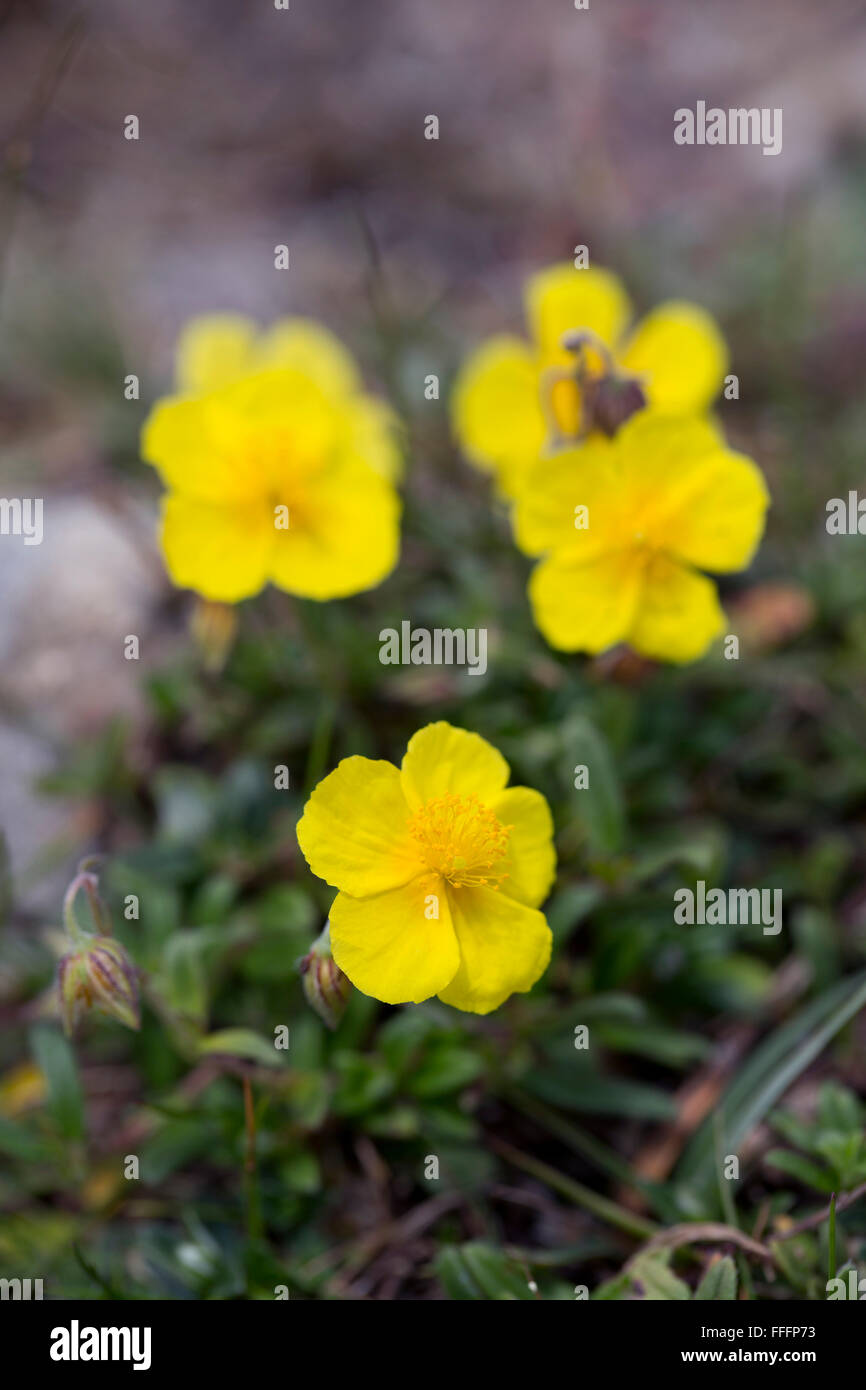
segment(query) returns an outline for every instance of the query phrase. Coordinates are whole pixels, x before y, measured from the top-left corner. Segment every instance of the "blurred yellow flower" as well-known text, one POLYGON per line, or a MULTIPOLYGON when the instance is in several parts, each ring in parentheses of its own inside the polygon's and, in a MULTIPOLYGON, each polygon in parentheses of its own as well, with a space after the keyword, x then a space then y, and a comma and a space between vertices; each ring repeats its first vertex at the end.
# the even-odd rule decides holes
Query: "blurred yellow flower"
MULTIPOLYGON (((175 397, 158 403, 143 426, 142 456, 156 467, 168 490, 162 509, 161 542, 166 565, 174 582, 214 601, 235 602, 257 593, 269 581, 290 593, 321 601, 362 591, 380 583, 396 564, 399 545, 399 499, 388 478, 384 448, 376 470, 374 433, 360 430, 358 397, 344 396, 322 384, 323 356, 312 370, 312 353, 303 368, 287 366, 258 370, 197 394, 175 397)), ((209 374, 188 347, 182 374, 187 386, 205 386, 209 374)))
POLYGON ((0 1078, 0 1114, 11 1118, 45 1102, 47 1089, 43 1072, 35 1063, 28 1062, 18 1064, 5 1072, 0 1078))
POLYGON ((704 413, 723 384, 727 361, 726 347, 712 317, 695 304, 674 300, 659 305, 630 331, 631 305, 619 278, 605 269, 578 269, 567 263, 544 269, 529 279, 524 296, 531 342, 506 333, 491 338, 472 354, 459 373, 452 399, 452 421, 458 439, 468 458, 479 467, 495 473, 502 492, 513 497, 522 485, 527 471, 542 453, 600 432, 611 435, 625 418, 643 408, 674 416, 704 413))
POLYGON ((419 1002, 434 995, 458 1009, 484 1014, 498 1007, 511 993, 528 991, 548 965, 552 936, 539 906, 547 895, 555 873, 552 818, 543 795, 523 787, 506 788, 510 769, 499 752, 478 735, 439 721, 420 730, 410 740, 400 771, 390 763, 357 756, 346 758, 312 793, 297 829, 299 844, 314 873, 339 891, 330 912, 331 950, 338 966, 359 990, 387 1003, 419 1002))
POLYGON ((597 654, 622 641, 644 656, 682 663, 698 659, 722 630, 724 622, 715 584, 698 570, 725 573, 747 568, 760 540, 769 498, 762 474, 751 460, 729 449, 709 421, 665 419, 643 411, 625 424, 612 441, 600 436, 537 463, 513 509, 516 542, 528 555, 545 555, 530 577, 529 594, 537 625, 553 648, 597 654))
POLYGON ((242 315, 220 314, 200 316, 188 322, 180 334, 176 355, 176 380, 180 394, 201 394, 229 385, 246 376, 271 369, 291 368, 309 377, 337 404, 354 451, 376 471, 391 481, 399 481, 402 471, 398 417, 384 401, 364 393, 360 373, 352 356, 331 332, 315 321, 295 316, 279 320, 266 330, 260 330, 256 323, 242 315))

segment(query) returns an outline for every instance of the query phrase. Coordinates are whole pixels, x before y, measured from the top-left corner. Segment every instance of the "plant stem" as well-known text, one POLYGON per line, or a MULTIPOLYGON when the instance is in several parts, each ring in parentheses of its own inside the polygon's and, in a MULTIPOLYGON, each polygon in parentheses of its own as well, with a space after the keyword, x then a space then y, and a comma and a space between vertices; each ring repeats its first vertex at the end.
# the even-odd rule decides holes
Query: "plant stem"
POLYGON ((831 1196, 829 1213, 828 1232, 828 1261, 829 1267, 828 1280, 834 1279, 836 1274, 836 1196, 835 1191, 831 1196))
POLYGON ((246 1149, 244 1163, 244 1181, 247 1237, 249 1244, 261 1238, 262 1228, 257 1166, 256 1161, 256 1132, 252 1088, 249 1077, 245 1074, 242 1080, 246 1139, 246 1149))
POLYGON ((507 1161, 538 1179, 576 1204, 590 1211, 601 1220, 622 1230, 637 1239, 644 1240, 652 1238, 660 1230, 657 1225, 627 1210, 611 1200, 596 1193, 545 1163, 526 1154, 506 1142, 491 1137, 490 1143, 507 1161))
POLYGON ((518 1086, 506 1085, 503 1089, 503 1095, 511 1105, 592 1163, 601 1171, 607 1173, 619 1182, 648 1197, 652 1197, 655 1185, 634 1173, 629 1164, 591 1134, 583 1130, 525 1092, 518 1086))

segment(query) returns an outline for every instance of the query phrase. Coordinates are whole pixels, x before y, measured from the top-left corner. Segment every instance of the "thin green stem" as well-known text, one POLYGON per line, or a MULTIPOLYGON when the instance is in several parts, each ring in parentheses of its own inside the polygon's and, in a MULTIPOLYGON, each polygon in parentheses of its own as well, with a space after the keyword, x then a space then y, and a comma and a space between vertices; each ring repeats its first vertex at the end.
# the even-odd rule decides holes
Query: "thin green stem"
POLYGON ((491 1138, 491 1144, 508 1162, 535 1177, 579 1206, 591 1212, 602 1221, 619 1229, 639 1240, 646 1240, 657 1234, 660 1229, 656 1224, 633 1213, 586 1187, 543 1162, 524 1153, 507 1142, 491 1138))
MULTIPOLYGON (((717 1110, 714 1119, 714 1139, 716 1154, 716 1169, 720 1202, 725 1220, 730 1227, 740 1229, 740 1224, 736 1210, 731 1181, 725 1178, 723 1169, 724 1157, 722 1150, 723 1146, 723 1110, 717 1110)), ((746 1291, 749 1299, 754 1298, 754 1289, 750 1268, 743 1252, 738 1249, 736 1253, 736 1261, 741 1284, 746 1291)))
POLYGON ((585 1158, 601 1171, 605 1172, 619 1182, 649 1197, 654 1194, 655 1185, 634 1173, 629 1164, 592 1135, 558 1114, 516 1086, 506 1086, 503 1090, 504 1097, 511 1105, 585 1158))
POLYGON ((337 708, 337 703, 334 698, 326 697, 321 704, 312 733, 304 776, 304 795, 309 795, 324 773, 326 768, 332 739, 337 708))
POLYGON ((835 1192, 831 1195, 828 1224, 828 1279, 833 1280, 836 1275, 836 1196, 835 1192))

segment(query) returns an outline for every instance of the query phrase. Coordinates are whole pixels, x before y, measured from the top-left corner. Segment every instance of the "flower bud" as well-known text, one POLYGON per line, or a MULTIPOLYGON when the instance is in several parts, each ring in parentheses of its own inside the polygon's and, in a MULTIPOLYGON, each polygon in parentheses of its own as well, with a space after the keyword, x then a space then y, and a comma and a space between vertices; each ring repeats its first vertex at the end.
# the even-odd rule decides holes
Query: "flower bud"
POLYGON ((190 622, 191 632, 205 670, 216 675, 223 670, 235 640, 238 626, 237 610, 231 605, 198 598, 192 611, 190 622))
POLYGON ((303 990, 309 1004, 332 1030, 336 1028, 346 1009, 351 988, 349 980, 336 964, 331 953, 329 924, 328 922, 308 953, 300 962, 303 990))
POLYGON ((639 381, 633 377, 610 374, 588 380, 584 385, 585 410, 592 427, 599 430, 609 437, 613 437, 621 426, 634 414, 647 406, 646 397, 639 381))
POLYGON ((140 1008, 136 970, 123 947, 113 937, 93 936, 80 944, 79 948, 64 956, 59 963, 59 991, 61 1012, 66 1033, 72 1036, 87 1013, 94 1011, 115 1019, 127 1027, 137 1031, 140 1026, 140 1008))

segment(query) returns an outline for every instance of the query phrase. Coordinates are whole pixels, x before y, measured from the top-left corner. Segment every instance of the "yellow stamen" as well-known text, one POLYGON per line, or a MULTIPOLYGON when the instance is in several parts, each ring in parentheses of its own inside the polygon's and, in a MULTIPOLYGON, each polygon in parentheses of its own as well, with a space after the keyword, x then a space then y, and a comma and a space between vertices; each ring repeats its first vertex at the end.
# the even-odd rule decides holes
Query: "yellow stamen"
POLYGON ((497 889, 508 875, 500 865, 508 849, 511 827, 502 825, 494 813, 481 803, 477 796, 448 795, 428 801, 408 821, 409 834, 418 842, 425 864, 454 886, 473 887, 485 886, 497 889))

